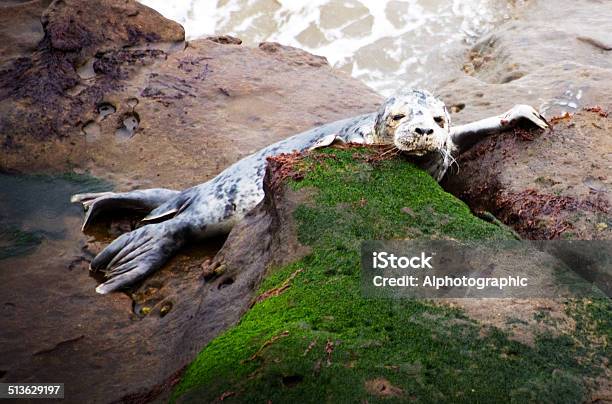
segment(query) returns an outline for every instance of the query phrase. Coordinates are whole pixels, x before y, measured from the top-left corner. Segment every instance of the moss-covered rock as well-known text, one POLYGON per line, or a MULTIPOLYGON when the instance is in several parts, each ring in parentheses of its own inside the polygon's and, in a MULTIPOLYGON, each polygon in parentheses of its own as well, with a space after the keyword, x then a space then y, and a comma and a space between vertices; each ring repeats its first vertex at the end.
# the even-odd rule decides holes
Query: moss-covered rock
MULTIPOLYGON (((310 248, 310 253, 297 261, 269 269, 252 307, 238 324, 207 345, 187 370, 172 396, 180 401, 210 402, 219 399, 231 402, 303 402, 418 401, 488 402, 536 400, 565 397, 571 402, 582 401, 588 389, 584 376, 596 375, 602 363, 605 336, 600 329, 593 328, 590 333, 604 338, 595 344, 585 335, 539 335, 533 347, 509 339, 507 334, 496 328, 483 332, 483 326, 458 309, 417 300, 375 300, 362 297, 359 286, 359 245, 362 240, 404 238, 513 238, 510 232, 473 216, 466 205, 441 189, 431 177, 399 158, 380 160, 370 151, 359 148, 323 151, 275 168, 276 178, 267 177, 267 203, 279 204, 283 194, 308 190, 309 197, 293 210, 299 241, 310 248)), ((593 311, 588 304, 580 309, 582 321, 591 324, 593 314, 610 313, 608 302, 593 311)))

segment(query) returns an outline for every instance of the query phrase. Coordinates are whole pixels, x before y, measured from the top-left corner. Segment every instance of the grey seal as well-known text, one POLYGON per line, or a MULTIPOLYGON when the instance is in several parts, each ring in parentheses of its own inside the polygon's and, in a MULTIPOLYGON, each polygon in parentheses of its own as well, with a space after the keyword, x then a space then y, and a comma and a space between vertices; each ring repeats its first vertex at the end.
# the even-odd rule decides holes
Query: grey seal
POLYGON ((142 220, 142 226, 117 238, 92 260, 90 267, 93 271, 103 270, 108 280, 97 287, 96 292, 105 294, 133 284, 159 268, 183 246, 189 241, 226 233, 264 198, 263 180, 267 158, 284 153, 299 152, 328 146, 335 142, 355 143, 367 145, 388 145, 417 158, 420 165, 437 180, 441 180, 456 156, 484 137, 509 128, 520 120, 526 120, 542 128, 548 128, 546 120, 531 106, 517 105, 504 114, 465 125, 452 127, 449 113, 444 103, 425 90, 409 89, 385 100, 378 111, 330 123, 293 136, 268 146, 228 167, 211 180, 196 186, 180 191, 165 189, 150 189, 119 193, 94 193, 74 195, 70 201, 82 203, 86 211, 83 230, 101 213, 119 208, 147 210, 149 214, 142 220))

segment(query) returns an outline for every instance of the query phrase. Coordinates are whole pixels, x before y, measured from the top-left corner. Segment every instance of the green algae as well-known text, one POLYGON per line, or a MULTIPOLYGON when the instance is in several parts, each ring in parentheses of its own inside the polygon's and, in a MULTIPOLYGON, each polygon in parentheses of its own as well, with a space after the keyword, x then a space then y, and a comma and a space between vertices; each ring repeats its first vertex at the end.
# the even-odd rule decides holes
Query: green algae
POLYGON ((25 231, 14 226, 0 226, 0 260, 6 259, 11 257, 24 255, 29 253, 33 250, 40 244, 44 237, 40 232, 25 231))
MULTIPOLYGON (((313 188, 317 191, 312 204, 299 206, 295 213, 300 241, 312 247, 312 253, 299 261, 273 271, 262 283, 259 293, 278 287, 295 274, 290 287, 283 293, 260 302, 247 312, 239 323, 208 344, 188 368, 173 394, 173 400, 211 402, 223 397, 227 402, 380 402, 410 401, 431 402, 504 402, 549 401, 582 402, 586 389, 583 379, 600 371, 602 352, 590 348, 582 336, 539 336, 534 347, 511 340, 497 328, 484 334, 480 325, 459 310, 424 301, 364 299, 361 295, 359 285, 359 247, 362 240, 375 239, 412 238, 513 239, 511 232, 473 216, 465 204, 443 191, 433 179, 413 166, 399 159, 369 164, 361 157, 368 151, 330 149, 300 163, 305 179, 290 184, 294 189, 313 188), (397 388, 390 394, 374 394, 366 388, 366 381, 381 378, 397 388)), ((588 324, 595 313, 600 318, 609 318, 609 302, 602 307, 581 309, 581 318, 588 324)))

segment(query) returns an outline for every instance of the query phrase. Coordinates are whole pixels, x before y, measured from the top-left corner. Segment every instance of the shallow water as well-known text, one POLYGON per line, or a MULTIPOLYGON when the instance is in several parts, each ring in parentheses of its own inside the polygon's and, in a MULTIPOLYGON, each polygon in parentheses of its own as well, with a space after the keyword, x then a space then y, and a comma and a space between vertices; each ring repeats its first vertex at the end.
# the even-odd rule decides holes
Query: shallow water
MULTIPOLYGON (((35 277, 36 270, 55 271, 58 276, 66 270, 80 269, 70 281, 92 290, 103 280, 103 274, 95 274, 87 270, 90 259, 101 249, 121 234, 134 229, 137 225, 140 217, 132 212, 114 211, 112 216, 103 215, 83 233, 81 227, 84 214, 81 205, 70 203, 70 197, 76 193, 108 191, 112 189, 111 184, 89 176, 68 174, 55 176, 49 175, 12 175, 0 173, 0 285, 11 276, 8 272, 17 268, 38 268, 32 271, 35 277)), ((179 255, 179 260, 194 257, 201 261, 219 251, 225 237, 214 238, 184 249, 179 255)), ((165 275, 156 274, 150 277, 158 283, 165 275)), ((2 297, 9 297, 11 293, 2 293, 2 297)), ((134 292, 138 293, 138 288, 134 288, 134 292)))
POLYGON ((263 41, 274 41, 304 49, 327 58, 331 65, 348 73, 385 95, 389 95, 400 85, 408 85, 430 87, 444 61, 444 55, 451 54, 454 49, 467 45, 502 21, 513 17, 524 4, 525 0, 395 0, 389 1, 367 0, 319 0, 309 1, 275 0, 181 0, 170 2, 163 0, 140 0, 145 4, 184 25, 188 40, 213 34, 230 34, 241 38, 246 45, 254 46, 263 41))
POLYGON ((38 245, 56 244, 69 239, 74 242, 70 251, 78 253, 79 241, 84 241, 84 236, 80 234, 79 226, 73 226, 80 221, 82 216, 82 209, 78 206, 71 204, 69 200, 73 193, 88 191, 101 191, 111 189, 108 184, 83 176, 12 175, 0 174, 0 268, 10 264, 9 258, 36 252, 38 245))

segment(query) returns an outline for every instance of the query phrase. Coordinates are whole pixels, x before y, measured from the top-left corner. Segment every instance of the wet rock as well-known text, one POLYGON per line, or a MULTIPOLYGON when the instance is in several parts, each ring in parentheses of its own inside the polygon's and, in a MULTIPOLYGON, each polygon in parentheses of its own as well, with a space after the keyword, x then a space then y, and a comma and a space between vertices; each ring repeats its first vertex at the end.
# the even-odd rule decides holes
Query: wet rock
POLYGON ((139 125, 139 118, 138 114, 134 113, 129 113, 124 116, 121 123, 123 125, 115 132, 116 138, 120 141, 126 141, 133 137, 139 125))
POLYGON ((612 144, 609 134, 612 127, 607 112, 612 110, 612 64, 605 44, 612 39, 602 20, 612 11, 612 4, 578 1, 561 7, 551 4, 538 3, 538 7, 529 7, 523 18, 505 23, 476 45, 467 55, 462 74, 450 73, 451 78, 441 86, 440 94, 451 108, 454 122, 462 123, 501 113, 518 103, 530 104, 538 108, 553 124, 554 130, 545 132, 526 132, 520 129, 484 141, 459 159, 459 175, 449 175, 445 187, 468 202, 474 210, 488 210, 516 229, 522 236, 530 238, 546 238, 611 239, 612 231, 598 224, 612 222, 612 199, 610 170, 612 166, 612 144))
POLYGON ((300 49, 289 46, 287 46, 274 42, 263 42, 259 44, 259 49, 267 53, 280 56, 280 57, 285 58, 289 57, 290 61, 290 64, 299 66, 306 65, 314 67, 318 67, 329 66, 326 57, 314 55, 300 49))
POLYGON ((605 150, 612 150, 612 143, 608 134, 612 127, 612 122, 591 112, 580 112, 571 118, 554 124, 554 130, 537 135, 532 141, 524 140, 514 131, 482 142, 459 159, 460 175, 449 176, 446 186, 469 203, 473 209, 490 211, 517 230, 524 237, 535 239, 573 238, 580 239, 596 239, 612 237, 609 231, 600 231, 596 223, 608 223, 611 218, 612 197, 609 192, 605 192, 612 182, 609 175, 611 161, 605 150))
MULTIPOLYGON (((97 86, 89 86, 82 83, 82 79, 78 69, 86 64, 95 54, 102 55, 112 49, 119 50, 126 46, 141 46, 158 41, 175 42, 184 40, 184 30, 180 25, 166 19, 156 12, 135 2, 111 0, 101 2, 68 0, 54 2, 37 17, 41 21, 44 35, 31 54, 23 47, 6 53, 15 56, 4 60, 0 68, 0 142, 7 157, 2 163, 2 168, 8 168, 27 149, 31 154, 30 163, 34 169, 50 166, 46 163, 38 164, 34 161, 47 159, 43 155, 56 155, 55 161, 67 164, 75 145, 86 139, 79 132, 83 124, 95 118, 96 105, 103 101, 105 92, 117 85, 110 80, 97 86)), ((35 8, 28 14, 14 14, 15 18, 32 18, 35 8)), ((10 21, 16 32, 23 24, 18 21, 10 21)), ((23 5, 3 6, 8 12, 23 5)))
POLYGON ((116 49, 122 46, 131 46, 154 42, 167 41, 171 42, 184 40, 184 30, 180 25, 165 18, 155 11, 136 2, 120 0, 90 1, 63 0, 54 2, 43 12, 41 20, 52 49, 67 52, 74 51, 79 52, 79 57, 84 58, 109 49, 116 49))
POLYGON ((210 36, 205 39, 221 44, 232 45, 238 45, 242 44, 242 40, 238 38, 228 35, 223 35, 219 36, 210 36))
POLYGON ((612 68, 612 60, 607 52, 612 45, 612 37, 606 27, 612 7, 608 2, 577 1, 560 4, 542 2, 524 9, 521 17, 505 24, 483 39, 472 49, 464 66, 466 72, 484 81, 491 83, 504 83, 516 80, 539 69, 558 63, 572 61, 585 65, 607 68, 612 68))
POLYGON ((3 2, 0 6, 0 64, 9 59, 23 55, 32 52, 43 38, 44 34, 42 25, 40 21, 40 17, 49 1, 33 0, 32 1, 16 2, 3 2))
POLYGON ((0 168, 20 171, 55 170, 78 166, 105 178, 121 177, 155 182, 156 186, 185 187, 208 179, 230 164, 262 147, 287 136, 326 122, 374 110, 381 98, 351 78, 331 69, 325 59, 294 48, 273 43, 262 43, 258 49, 226 45, 238 43, 235 38, 225 36, 181 43, 183 32, 180 26, 135 3, 111 2, 103 4, 95 17, 106 19, 103 36, 100 30, 103 25, 93 25, 90 2, 58 2, 44 13, 45 38, 34 53, 5 63, 1 68, 5 73, 0 80, 0 136, 4 157, 0 163, 0 168), (100 105, 113 107, 102 112, 100 105), (140 26, 137 36, 132 26, 140 26), (133 10, 141 10, 132 17, 133 10))

